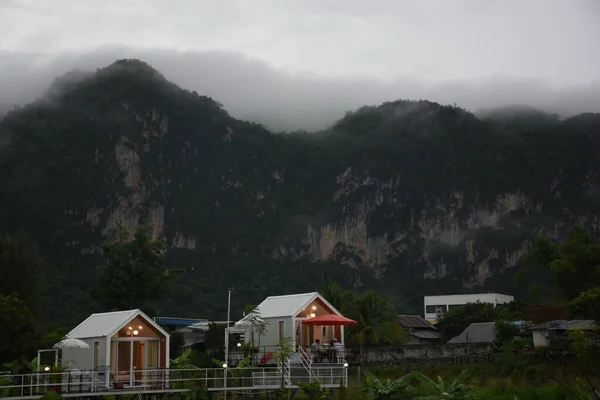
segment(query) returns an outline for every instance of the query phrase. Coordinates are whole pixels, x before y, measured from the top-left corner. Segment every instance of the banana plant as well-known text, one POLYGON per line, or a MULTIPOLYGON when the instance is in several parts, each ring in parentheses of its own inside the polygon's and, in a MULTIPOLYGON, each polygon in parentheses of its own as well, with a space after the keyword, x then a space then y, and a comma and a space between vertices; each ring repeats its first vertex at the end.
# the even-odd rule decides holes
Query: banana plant
POLYGON ((465 385, 466 379, 471 375, 472 371, 471 369, 464 369, 461 373, 451 384, 447 384, 442 378, 438 376, 436 382, 418 371, 414 371, 411 375, 425 385, 432 393, 428 396, 417 397, 415 400, 461 400, 472 399, 471 388, 465 385))
POLYGON ((198 369, 198 366, 193 365, 190 357, 192 352, 191 348, 188 348, 183 354, 174 359, 170 360, 169 366, 173 369, 198 369))
POLYGON ((373 400, 388 400, 399 399, 412 389, 409 384, 412 379, 411 373, 393 381, 389 379, 383 382, 378 379, 375 375, 368 371, 364 371, 364 375, 366 379, 365 383, 367 387, 361 388, 362 392, 371 394, 373 396, 373 400))

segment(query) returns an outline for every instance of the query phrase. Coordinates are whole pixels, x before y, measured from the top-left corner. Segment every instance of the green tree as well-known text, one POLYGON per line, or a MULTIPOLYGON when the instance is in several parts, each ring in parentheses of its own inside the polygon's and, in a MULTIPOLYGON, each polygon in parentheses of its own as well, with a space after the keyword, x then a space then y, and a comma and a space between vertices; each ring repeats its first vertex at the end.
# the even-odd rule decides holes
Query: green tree
POLYGON ((291 343, 291 339, 284 337, 278 344, 274 353, 274 357, 281 372, 281 389, 285 388, 284 387, 285 381, 285 374, 289 372, 289 358, 294 350, 291 343))
POLYGON ((319 293, 334 307, 340 312, 345 313, 348 306, 348 302, 350 298, 350 292, 341 287, 337 281, 333 281, 328 283, 327 285, 320 289, 319 293))
POLYGON ((446 313, 443 314, 436 326, 444 338, 448 340, 458 335, 472 323, 489 322, 496 322, 498 314, 493 304, 477 302, 475 303, 469 303, 463 306, 450 310, 446 313))
POLYGON ((595 400, 600 400, 600 382, 597 377, 600 376, 600 363, 597 362, 600 357, 600 346, 597 339, 600 333, 599 327, 593 325, 570 329, 567 332, 572 357, 569 363, 561 363, 549 369, 550 378, 570 390, 573 399, 584 400, 592 399, 595 400))
POLYGON ((573 317, 581 318, 598 319, 600 315, 599 309, 600 303, 600 244, 594 240, 590 232, 575 224, 571 229, 565 242, 560 245, 544 235, 540 235, 532 248, 525 257, 527 261, 544 266, 551 274, 559 290, 559 300, 573 317))
POLYGON ((525 261, 544 266, 551 274, 559 289, 559 299, 567 302, 576 298, 584 291, 590 290, 600 286, 600 244, 594 241, 590 232, 575 224, 571 229, 565 242, 561 244, 557 243, 545 235, 540 235, 525 257, 525 261))
POLYGON ((267 323, 262 317, 260 311, 257 307, 248 308, 248 312, 241 323, 245 327, 249 328, 250 332, 250 348, 251 362, 254 363, 255 345, 260 348, 260 344, 261 338, 267 330, 267 323))
POLYGON ((0 362, 9 362, 19 357, 29 355, 35 350, 35 320, 26 303, 18 298, 17 294, 12 294, 7 296, 0 296, 0 362))
POLYGON ((401 344, 405 338, 405 332, 398 323, 396 314, 393 305, 389 299, 372 290, 360 295, 355 295, 352 301, 352 306, 348 312, 350 317, 354 319, 358 322, 357 333, 353 334, 356 341, 362 346, 372 344, 387 344, 392 345, 401 344))
POLYGON ((42 344, 43 348, 48 348, 46 349, 52 348, 52 346, 62 340, 68 333, 68 329, 60 325, 55 327, 55 328, 48 332, 44 333, 42 340, 42 344))
POLYGON ((600 287, 595 288, 584 292, 582 292, 579 296, 568 303, 567 308, 570 315, 575 318, 588 319, 592 319, 600 322, 600 287))
POLYGON ((35 318, 39 315, 40 298, 39 287, 39 276, 41 261, 37 245, 25 232, 21 230, 14 235, 4 234, 0 235, 0 295, 8 295, 13 293, 17 293, 20 299, 26 303, 30 311, 35 318))
POLYGON ((416 400, 463 400, 472 398, 472 389, 465 384, 466 381, 473 371, 472 369, 464 369, 458 377, 453 382, 449 384, 440 377, 438 376, 436 382, 418 371, 415 371, 411 374, 422 383, 432 393, 428 396, 421 396, 416 398, 416 400))
POLYGON ((364 371, 365 379, 365 387, 360 389, 363 392, 372 395, 374 400, 386 400, 401 399, 411 390, 410 383, 412 379, 412 375, 408 374, 393 381, 389 379, 383 382, 378 379, 375 375, 368 371, 364 371))
POLYGON ((501 320, 497 320, 499 321, 495 321, 494 329, 494 333, 496 341, 500 343, 511 342, 515 337, 519 335, 520 331, 519 327, 509 322, 501 320))
POLYGON ((132 240, 128 240, 128 232, 121 227, 113 241, 103 243, 103 254, 105 263, 100 272, 96 294, 102 306, 109 310, 117 310, 149 307, 151 303, 159 300, 169 293, 173 281, 177 275, 177 271, 168 269, 165 264, 166 246, 166 239, 152 239, 143 228, 136 229, 132 240))

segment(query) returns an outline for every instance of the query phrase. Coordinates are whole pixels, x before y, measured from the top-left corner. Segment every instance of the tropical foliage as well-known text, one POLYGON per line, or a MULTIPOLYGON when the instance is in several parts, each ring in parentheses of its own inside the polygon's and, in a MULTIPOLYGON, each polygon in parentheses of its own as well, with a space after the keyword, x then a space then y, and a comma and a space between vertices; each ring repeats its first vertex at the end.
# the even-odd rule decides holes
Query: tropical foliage
POLYGON ((118 231, 114 240, 105 242, 103 246, 103 253, 105 261, 104 267, 100 270, 96 295, 98 300, 107 311, 141 308, 146 310, 153 302, 160 299, 169 293, 172 281, 178 275, 165 266, 166 248, 165 239, 152 239, 144 228, 139 228, 134 231, 133 238, 129 238, 130 232, 121 227, 118 231))
POLYGON ((362 293, 351 292, 343 288, 336 282, 331 282, 319 291, 334 307, 350 318, 358 322, 358 326, 347 328, 349 341, 361 346, 370 345, 401 345, 406 338, 406 334, 399 324, 393 303, 386 297, 379 294, 372 290, 362 293))
POLYGON ((466 385, 465 382, 472 373, 473 369, 465 369, 453 382, 449 383, 445 382, 439 375, 436 380, 434 380, 417 371, 413 372, 413 376, 427 387, 431 394, 426 396, 417 397, 417 400, 464 400, 472 398, 472 388, 466 385))
POLYGON ((329 391, 323 388, 321 384, 317 381, 313 381, 309 383, 298 382, 298 385, 303 392, 306 396, 308 400, 323 400, 329 398, 329 391))
POLYGON ((192 349, 188 348, 183 354, 174 359, 170 360, 169 365, 170 368, 179 369, 192 369, 199 368, 193 364, 192 357, 192 349))
POLYGON ((541 265, 550 272, 558 289, 558 295, 555 299, 558 303, 564 305, 573 317, 587 319, 596 319, 600 316, 598 312, 600 304, 600 244, 593 237, 592 233, 578 225, 571 228, 567 239, 562 243, 557 243, 547 236, 542 234, 536 240, 534 245, 528 253, 525 260, 535 265, 541 265))
POLYGON ((365 393, 372 395, 374 400, 386 400, 399 399, 412 389, 409 384, 413 377, 411 374, 406 375, 395 380, 389 379, 382 381, 369 371, 365 371, 364 373, 366 381, 365 382, 365 387, 361 389, 365 393))
POLYGON ((35 351, 36 340, 35 321, 25 302, 19 299, 17 293, 6 296, 0 296, 0 361, 6 361, 13 360, 30 354, 35 351))
POLYGON ((251 361, 254 357, 255 351, 254 352, 255 346, 260 347, 260 343, 261 337, 265 334, 267 327, 267 323, 262 317, 260 311, 257 307, 252 306, 247 309, 247 314, 243 319, 241 325, 249 328, 250 332, 250 349, 249 347, 251 361))
POLYGON ((495 327, 498 342, 501 342, 510 338, 518 333, 518 329, 511 322, 523 319, 521 309, 527 306, 523 303, 517 302, 496 306, 486 303, 477 302, 475 303, 469 303, 463 306, 452 309, 442 315, 436 326, 444 338, 448 340, 458 335, 472 323, 491 322, 497 322, 495 327))

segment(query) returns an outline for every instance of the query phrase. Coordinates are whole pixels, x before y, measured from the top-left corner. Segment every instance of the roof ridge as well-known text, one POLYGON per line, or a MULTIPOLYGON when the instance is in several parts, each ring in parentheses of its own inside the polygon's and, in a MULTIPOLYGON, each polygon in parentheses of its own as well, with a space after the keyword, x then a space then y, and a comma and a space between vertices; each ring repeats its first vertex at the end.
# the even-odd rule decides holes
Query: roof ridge
POLYGON ((97 313, 93 313, 89 316, 98 315, 104 315, 115 314, 126 313, 130 313, 134 312, 141 311, 138 307, 137 309, 124 310, 118 311, 114 311, 97 313))
POLYGON ((282 295, 268 296, 267 299, 271 298, 290 297, 302 296, 313 295, 319 292, 314 291, 316 292, 311 292, 292 294, 282 295))

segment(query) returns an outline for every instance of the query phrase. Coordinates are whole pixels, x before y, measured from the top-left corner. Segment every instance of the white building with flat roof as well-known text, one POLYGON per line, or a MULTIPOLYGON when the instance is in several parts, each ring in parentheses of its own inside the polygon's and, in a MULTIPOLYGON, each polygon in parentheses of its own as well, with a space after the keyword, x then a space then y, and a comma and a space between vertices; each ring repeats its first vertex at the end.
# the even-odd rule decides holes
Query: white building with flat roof
POLYGON ((462 294, 450 295, 428 296, 424 296, 424 318, 430 322, 435 323, 442 314, 454 308, 462 306, 468 303, 475 303, 477 302, 493 304, 494 306, 507 303, 514 301, 514 296, 494 293, 484 293, 480 294, 462 294))

